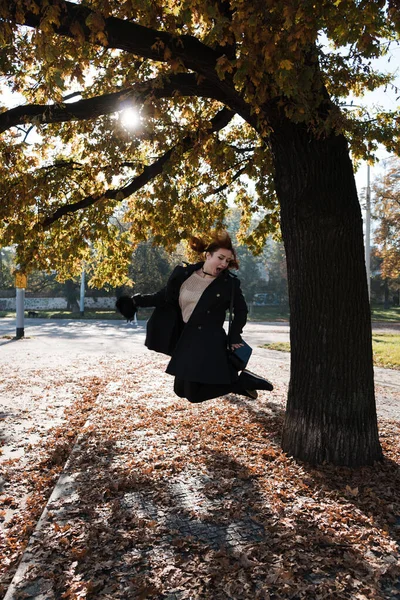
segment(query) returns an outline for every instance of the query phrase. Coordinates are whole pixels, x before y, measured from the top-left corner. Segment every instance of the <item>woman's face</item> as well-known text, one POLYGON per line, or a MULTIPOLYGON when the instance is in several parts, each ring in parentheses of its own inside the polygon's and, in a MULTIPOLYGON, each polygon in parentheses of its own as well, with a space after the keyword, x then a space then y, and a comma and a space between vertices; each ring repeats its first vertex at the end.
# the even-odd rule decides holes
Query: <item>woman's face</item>
POLYGON ((233 254, 230 250, 224 249, 218 249, 213 252, 214 253, 206 252, 206 259, 203 269, 208 273, 212 275, 217 276, 224 270, 228 268, 230 263, 234 258, 233 254))

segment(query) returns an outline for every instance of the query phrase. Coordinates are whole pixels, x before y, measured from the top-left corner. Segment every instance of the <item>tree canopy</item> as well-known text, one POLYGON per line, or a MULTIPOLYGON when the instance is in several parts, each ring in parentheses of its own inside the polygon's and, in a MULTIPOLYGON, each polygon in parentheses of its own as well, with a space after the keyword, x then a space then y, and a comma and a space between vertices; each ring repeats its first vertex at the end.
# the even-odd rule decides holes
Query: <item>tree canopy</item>
POLYGON ((371 159, 379 141, 391 152, 399 149, 400 111, 389 113, 377 109, 374 115, 362 108, 346 105, 346 96, 392 84, 391 75, 374 71, 372 60, 388 52, 400 33, 400 6, 398 0, 290 0, 281 4, 271 0, 161 0, 88 0, 84 2, 65 2, 61 0, 0 0, 0 65, 3 86, 24 96, 24 102, 10 109, 4 103, 0 112, 1 244, 17 244, 18 261, 24 268, 57 269, 63 278, 78 273, 83 262, 96 256, 95 282, 123 283, 133 246, 150 236, 170 249, 193 233, 202 233, 217 223, 223 223, 230 198, 234 199, 242 214, 241 235, 254 250, 261 247, 267 234, 278 228, 279 214, 270 141, 278 119, 302 125, 319 139, 332 133, 346 135, 355 159, 371 159), (135 129, 124 126, 120 115, 127 107, 137 110, 140 118, 135 129), (254 230, 250 227, 255 211, 262 217, 254 230))

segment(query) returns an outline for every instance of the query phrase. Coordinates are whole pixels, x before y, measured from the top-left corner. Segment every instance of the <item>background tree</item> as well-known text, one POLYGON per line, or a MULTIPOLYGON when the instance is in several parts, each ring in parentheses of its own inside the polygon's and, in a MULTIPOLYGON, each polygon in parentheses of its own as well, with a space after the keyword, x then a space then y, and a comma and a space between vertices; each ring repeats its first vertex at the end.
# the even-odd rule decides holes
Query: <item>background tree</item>
POLYGON ((400 288, 400 161, 394 158, 386 162, 384 175, 377 180, 374 186, 375 195, 373 209, 373 217, 378 221, 374 230, 375 252, 380 261, 380 275, 383 283, 386 307, 396 299, 400 288))
POLYGON ((264 255, 267 268, 268 280, 268 286, 267 290, 275 294, 279 300, 280 305, 288 305, 288 294, 287 273, 285 253, 283 243, 271 237, 267 241, 267 243, 263 253, 264 255))
POLYGON ((51 295, 58 296, 62 295, 64 284, 58 281, 56 272, 48 273, 44 271, 33 270, 30 271, 27 283, 27 292, 31 292, 35 294, 41 294, 45 293, 51 295))
MULTIPOLYGON (((230 208, 226 217, 226 223, 236 249, 240 267, 239 274, 242 290, 248 303, 253 301, 254 294, 261 291, 266 282, 266 276, 262 276, 265 271, 265 263, 264 248, 261 248, 262 252, 258 252, 256 257, 249 249, 247 245, 243 243, 243 238, 246 236, 247 228, 243 229, 241 222, 241 211, 237 208, 230 208)), ((252 219, 256 225, 259 222, 260 218, 252 219)))
POLYGON ((13 270, 15 269, 14 258, 13 254, 11 249, 6 248, 2 248, 0 251, 0 289, 11 289, 14 285, 14 281, 13 270))
POLYGON ((382 264, 383 260, 380 254, 380 250, 376 247, 371 247, 371 302, 375 304, 383 304, 384 308, 386 309, 393 305, 398 307, 399 303, 400 283, 400 278, 391 279, 393 278, 382 277, 382 264))
POLYGON ((134 283, 134 292, 143 294, 152 293, 164 287, 167 281, 173 267, 181 263, 184 257, 184 250, 169 254, 162 248, 153 245, 152 240, 145 242, 140 242, 133 252, 131 264, 129 268, 129 274, 134 283))
POLYGON ((348 146, 356 158, 371 157, 378 139, 390 151, 398 149, 399 113, 372 115, 346 107, 341 97, 390 84, 391 76, 374 72, 370 61, 384 53, 400 32, 399 0, 321 0, 290 0, 281 4, 271 0, 204 0, 167 0, 144 3, 140 0, 89 0, 83 4, 56 0, 0 0, 1 67, 10 89, 23 93, 27 103, 0 113, 1 147, 1 233, 5 243, 18 243, 20 264, 46 269, 57 267, 64 277, 77 273, 94 248, 97 254, 97 276, 115 285, 124 279, 133 244, 151 237, 169 247, 196 232, 203 232, 224 219, 228 194, 234 192, 246 226, 260 206, 266 216, 245 240, 258 249, 280 220, 287 260, 291 321, 292 368, 282 445, 286 452, 308 461, 360 465, 381 458, 374 397, 370 319, 364 260, 362 222, 348 146), (116 114, 129 105, 139 109, 143 123, 134 135, 123 128, 116 114), (110 217, 121 202, 131 229, 123 234, 111 224, 110 217), (28 145, 30 125, 40 130, 40 143, 28 145), (321 32, 328 44, 320 44, 321 32))

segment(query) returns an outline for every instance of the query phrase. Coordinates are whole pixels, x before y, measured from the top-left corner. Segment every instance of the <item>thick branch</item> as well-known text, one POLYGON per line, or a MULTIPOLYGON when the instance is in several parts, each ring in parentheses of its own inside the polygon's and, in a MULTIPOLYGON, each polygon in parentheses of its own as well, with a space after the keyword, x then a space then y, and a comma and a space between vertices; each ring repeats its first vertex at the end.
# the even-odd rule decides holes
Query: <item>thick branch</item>
MULTIPOLYGON (((187 68, 203 76, 214 88, 214 92, 211 97, 219 99, 224 102, 226 106, 240 114, 245 120, 254 126, 257 120, 240 94, 236 92, 233 80, 234 70, 221 80, 216 69, 218 59, 226 53, 230 54, 228 47, 222 47, 216 50, 208 46, 193 36, 185 35, 175 36, 167 32, 148 28, 133 22, 114 17, 104 18, 104 32, 106 39, 104 43, 97 38, 86 23, 97 14, 84 5, 66 1, 54 0, 36 0, 35 4, 39 7, 39 14, 28 11, 24 14, 24 18, 18 20, 19 24, 39 29, 50 5, 56 5, 60 10, 59 24, 53 24, 55 34, 73 38, 81 38, 90 43, 113 49, 121 49, 137 56, 161 62, 167 62, 172 59, 178 60, 187 68)), ((13 11, 13 3, 10 3, 11 18, 17 21, 19 13, 13 11)))
POLYGON ((79 120, 93 119, 101 115, 109 114, 120 110, 134 102, 140 104, 151 94, 154 98, 172 97, 177 93, 183 96, 199 96, 223 100, 217 89, 204 80, 198 84, 197 75, 188 73, 157 77, 145 82, 140 82, 128 89, 66 104, 38 105, 22 105, 11 109, 0 114, 0 134, 13 126, 28 123, 56 123, 79 120))
MULTIPOLYGON (((214 69, 217 59, 222 55, 204 44, 194 37, 188 35, 174 36, 167 32, 152 29, 133 22, 114 17, 104 19, 105 24, 104 33, 107 38, 107 47, 120 49, 145 58, 163 62, 167 60, 165 50, 166 46, 174 57, 181 59, 187 68, 200 72, 214 69)), ((61 3, 47 0, 35 0, 40 10, 39 14, 28 11, 24 14, 24 25, 40 29, 41 21, 50 3, 61 7, 60 23, 54 25, 54 33, 70 37, 74 37, 77 25, 87 41, 94 41, 92 32, 86 23, 90 21, 89 16, 97 14, 85 6, 66 1, 61 3)), ((16 12, 12 17, 17 18, 16 12)))
MULTIPOLYGON (((177 150, 177 145, 165 152, 162 156, 149 166, 144 167, 143 172, 138 176, 128 185, 122 188, 108 190, 100 196, 89 196, 77 202, 65 205, 59 208, 42 222, 43 229, 48 229, 52 224, 63 216, 74 213, 90 206, 101 200, 105 199, 121 201, 136 192, 143 187, 153 179, 162 173, 164 167, 172 157, 173 153, 177 150)), ((235 113, 225 108, 218 113, 212 120, 207 133, 211 134, 224 128, 230 121, 233 117, 235 113)), ((180 149, 186 152, 193 146, 196 140, 197 133, 185 137, 179 144, 180 149)))

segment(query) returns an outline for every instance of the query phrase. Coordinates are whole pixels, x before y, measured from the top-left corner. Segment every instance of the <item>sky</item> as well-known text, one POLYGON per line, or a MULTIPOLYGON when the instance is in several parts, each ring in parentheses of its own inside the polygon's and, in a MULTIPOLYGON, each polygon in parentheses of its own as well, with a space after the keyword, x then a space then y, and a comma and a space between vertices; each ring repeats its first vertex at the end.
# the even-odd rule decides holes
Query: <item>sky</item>
MULTIPOLYGON (((380 106, 387 110, 400 109, 400 45, 393 45, 387 57, 377 60, 374 64, 378 65, 383 72, 391 72, 396 73, 396 78, 395 82, 398 88, 397 92, 393 89, 389 87, 386 91, 380 89, 373 92, 368 92, 361 98, 354 99, 355 103, 362 104, 369 107, 380 106)), ((374 179, 382 175, 385 167, 385 159, 390 156, 382 146, 378 150, 377 155, 379 162, 370 167, 370 174, 371 186, 374 179)), ((361 198, 363 189, 367 184, 367 166, 364 162, 360 167, 355 175, 358 190, 361 198)))

